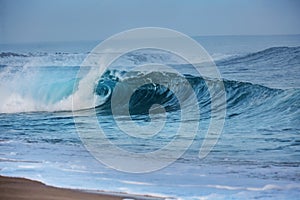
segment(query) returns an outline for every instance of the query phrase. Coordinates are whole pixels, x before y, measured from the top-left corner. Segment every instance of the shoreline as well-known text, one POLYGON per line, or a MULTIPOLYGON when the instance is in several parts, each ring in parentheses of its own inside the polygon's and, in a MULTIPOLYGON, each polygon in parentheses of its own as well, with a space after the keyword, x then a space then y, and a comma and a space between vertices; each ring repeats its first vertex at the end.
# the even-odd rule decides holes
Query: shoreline
POLYGON ((24 178, 19 178, 3 176, 0 175, 0 200, 62 200, 126 200, 161 200, 165 198, 160 197, 156 197, 149 195, 135 195, 124 193, 99 191, 97 190, 80 190, 74 189, 60 188, 52 186, 49 186, 41 182, 24 178))

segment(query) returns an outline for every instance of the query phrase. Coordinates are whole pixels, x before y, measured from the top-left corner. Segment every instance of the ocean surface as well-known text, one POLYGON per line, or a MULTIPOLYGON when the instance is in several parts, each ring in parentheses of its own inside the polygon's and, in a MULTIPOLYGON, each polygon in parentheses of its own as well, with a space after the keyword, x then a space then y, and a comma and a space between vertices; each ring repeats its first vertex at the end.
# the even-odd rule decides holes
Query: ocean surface
MULTIPOLYGON (((146 49, 127 53, 112 63, 105 73, 94 82, 94 89, 88 92, 95 100, 95 108, 86 108, 83 103, 76 105, 76 111, 72 110, 72 96, 79 90, 86 90, 81 82, 90 70, 89 66, 82 66, 83 61, 100 41, 84 42, 67 42, 28 44, 0 44, 0 175, 30 178, 59 187, 155 195, 176 199, 299 199, 300 192, 300 35, 284 35, 282 36, 210 36, 193 38, 206 49, 213 59, 221 75, 222 80, 216 80, 193 73, 191 64, 181 62, 179 58, 167 52, 146 49), (146 173, 129 173, 116 170, 101 163, 86 149, 77 128, 90 133, 90 115, 95 112, 98 122, 106 136, 113 144, 127 151, 138 153, 151 152, 166 146, 173 139, 178 128, 183 125, 193 128, 195 119, 182 121, 180 118, 182 110, 179 99, 167 86, 176 88, 176 94, 186 95, 186 82, 191 86, 195 94, 200 112, 199 119, 200 125, 191 146, 173 163, 159 170, 146 173), (198 155, 211 119, 211 96, 207 84, 215 85, 217 81, 223 81, 226 93, 226 117, 222 133, 217 143, 207 157, 200 159, 198 155), (128 119, 141 126, 146 126, 153 121, 166 121, 161 133, 150 138, 139 138, 125 134, 118 126, 116 120, 129 126, 128 119), (122 104, 111 104, 112 93, 117 84, 121 87, 120 98, 131 92, 130 86, 145 80, 145 84, 132 93, 128 106, 131 119, 125 118, 120 114, 114 112, 122 109, 122 104), (181 75, 172 72, 156 71, 139 71, 133 70, 136 66, 156 63, 165 64, 177 70, 181 75), (163 116, 158 112, 150 115, 150 109, 157 104, 161 105, 167 113, 163 116), (155 84, 156 80, 164 81, 164 85, 155 84), (80 119, 80 124, 73 120, 76 116, 80 119)), ((110 151, 106 156, 112 159, 119 157, 110 151)), ((124 159, 119 161, 124 165, 132 165, 124 159)), ((189 103, 189 98, 184 98, 187 106, 196 106, 189 103)), ((162 155, 158 160, 163 161, 168 158, 162 155)), ((104 153, 106 147, 100 145, 104 153)), ((182 141, 192 139, 188 137, 182 141)))

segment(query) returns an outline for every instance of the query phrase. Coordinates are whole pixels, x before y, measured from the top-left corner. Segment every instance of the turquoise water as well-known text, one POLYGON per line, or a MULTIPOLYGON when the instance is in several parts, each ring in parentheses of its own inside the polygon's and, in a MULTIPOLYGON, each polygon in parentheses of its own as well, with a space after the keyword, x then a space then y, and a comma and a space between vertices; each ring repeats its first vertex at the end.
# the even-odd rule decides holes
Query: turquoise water
MULTIPOLYGON (((255 199, 296 199, 300 193, 300 141, 299 137, 300 107, 300 36, 228 36, 194 37, 198 42, 204 46, 213 58, 220 72, 226 93, 226 117, 221 137, 206 158, 200 160, 198 155, 211 119, 211 95, 207 85, 218 85, 218 81, 192 73, 192 66, 165 52, 144 50, 129 53, 118 59, 97 82, 90 93, 95 97, 96 108, 84 108, 84 102, 72 113, 72 97, 76 91, 80 89, 81 81, 89 71, 89 66, 79 67, 86 56, 97 43, 93 42, 19 45, 2 45, 0 59, 0 93, 1 97, 0 114, 0 174, 4 175, 30 178, 60 187, 101 190, 160 195, 172 198, 191 199, 255 199), (135 174, 117 171, 99 162, 86 150, 76 128, 91 132, 91 115, 95 111, 98 121, 106 135, 113 144, 128 151, 138 153, 152 152, 163 147, 176 137, 176 132, 182 123, 193 128, 196 119, 181 121, 182 106, 174 93, 186 96, 186 80, 196 94, 200 114, 198 119, 200 123, 196 136, 192 144, 180 158, 170 165, 154 172, 135 174), (145 80, 151 80, 133 92, 128 105, 132 120, 142 126, 147 126, 152 120, 159 121, 165 120, 165 125, 160 133, 150 138, 137 138, 123 133, 116 123, 116 119, 129 126, 128 119, 119 114, 113 116, 111 106, 111 96, 117 84, 121 87, 120 99, 131 91, 130 87, 145 80), (181 76, 171 72, 145 71, 132 71, 132 67, 149 63, 165 63, 180 72, 181 76), (150 117, 149 112, 153 104, 159 104, 168 112, 163 116, 159 112, 150 117), (177 88, 175 92, 162 85, 155 84, 155 79, 164 81, 169 87, 177 88), (81 124, 75 124, 74 116, 80 119, 81 124), (79 69, 83 69, 83 73, 77 76, 79 69)), ((191 113, 195 105, 187 97, 184 102, 191 113)), ((171 158, 162 155, 156 159, 163 162, 171 158)), ((113 159, 119 157, 110 151, 106 156, 113 159)), ((119 103, 114 109, 121 110, 123 105, 119 103)), ((120 160, 125 165, 130 165, 125 158, 120 160)), ((175 152, 180 150, 180 146, 170 150, 175 152)), ((105 146, 100 145, 101 151, 105 152, 105 146)), ((182 138, 182 143, 191 138, 182 138)))

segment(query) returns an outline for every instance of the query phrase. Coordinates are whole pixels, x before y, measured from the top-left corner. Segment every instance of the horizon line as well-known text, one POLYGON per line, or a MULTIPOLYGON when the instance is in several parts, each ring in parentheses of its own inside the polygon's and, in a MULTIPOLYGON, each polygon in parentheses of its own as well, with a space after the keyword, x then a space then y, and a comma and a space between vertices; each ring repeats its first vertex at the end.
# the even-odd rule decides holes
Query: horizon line
MULTIPOLYGON (((1 45, 18 45, 37 44, 62 43, 69 43, 88 42, 100 42, 110 37, 110 36, 104 39, 87 39, 69 40, 51 40, 45 41, 47 40, 41 41, 25 41, 7 42, 0 42, 1 45)), ((246 37, 261 36, 259 37, 266 36, 300 36, 300 33, 295 33, 291 34, 217 34, 205 35, 207 34, 201 35, 187 35, 192 38, 201 37, 242 37, 246 37)))

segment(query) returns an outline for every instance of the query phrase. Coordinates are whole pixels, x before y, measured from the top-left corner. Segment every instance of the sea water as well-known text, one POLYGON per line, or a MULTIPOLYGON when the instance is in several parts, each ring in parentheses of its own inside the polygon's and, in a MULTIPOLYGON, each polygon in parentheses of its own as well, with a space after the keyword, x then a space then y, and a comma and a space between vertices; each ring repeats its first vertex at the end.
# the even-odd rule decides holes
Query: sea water
MULTIPOLYGON (((89 66, 82 66, 83 61, 98 42, 49 43, 31 44, 1 44, 0 65, 0 175, 23 177, 41 181, 47 184, 60 187, 156 195, 171 198, 192 199, 296 199, 300 194, 300 64, 300 35, 288 35, 286 36, 220 36, 194 37, 211 55, 221 75, 226 93, 226 117, 222 133, 217 143, 207 157, 200 159, 198 155, 211 119, 211 95, 207 85, 220 81, 201 76, 193 73, 191 64, 183 63, 175 56, 167 52, 151 50, 141 50, 128 53, 115 61, 97 81, 90 93, 95 98, 96 108, 84 108, 84 101, 75 112, 72 103, 72 96, 80 87, 81 81, 89 71, 89 66), (191 146, 173 163, 159 170, 146 173, 129 173, 116 170, 100 162, 86 149, 78 131, 78 127, 87 132, 91 129, 89 114, 95 112, 99 124, 111 142, 120 148, 137 153, 147 153, 162 148, 176 137, 176 132, 182 123, 193 128, 193 119, 184 121, 180 119, 182 108, 175 94, 165 86, 155 84, 153 77, 176 89, 178 95, 185 95, 185 83, 189 83, 196 95, 200 126, 191 146), (161 133, 149 139, 132 137, 122 132, 116 123, 116 119, 129 126, 129 119, 139 125, 146 126, 153 120, 160 121, 164 119, 165 123, 161 133), (120 115, 114 115, 112 111, 111 96, 117 84, 123 88, 119 96, 126 96, 131 85, 149 79, 131 95, 128 105, 131 119, 124 118, 120 115), (141 71, 131 70, 136 66, 155 63, 168 64, 182 75, 160 71, 141 71), (166 112, 163 119, 159 112, 150 117, 149 111, 154 104, 160 104, 166 112), (80 124, 73 120, 77 115, 82 119, 80 124), (84 73, 78 74, 81 69, 84 73)), ((130 165, 125 158, 118 161, 125 165, 130 165)), ((105 156, 113 158, 119 157, 111 152, 105 156)), ((162 161, 169 159, 162 155, 156 159, 162 161)), ((121 110, 122 105, 115 105, 114 110, 121 110)), ((182 138, 183 142, 192 138, 182 138)), ((190 106, 188 97, 186 105, 190 106)))

